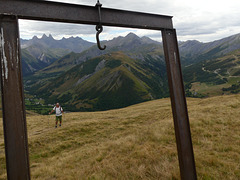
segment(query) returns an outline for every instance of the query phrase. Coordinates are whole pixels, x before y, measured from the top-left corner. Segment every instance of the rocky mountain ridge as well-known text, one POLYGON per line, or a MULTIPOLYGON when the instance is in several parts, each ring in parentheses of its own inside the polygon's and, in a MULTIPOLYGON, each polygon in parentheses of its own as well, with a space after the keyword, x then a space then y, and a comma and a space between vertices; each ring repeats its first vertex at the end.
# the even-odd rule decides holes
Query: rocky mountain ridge
POLYGON ((29 40, 24 40, 22 39, 20 40, 22 52, 23 75, 31 74, 51 64, 63 56, 71 52, 75 52, 78 53, 83 51, 94 45, 95 44, 84 40, 81 38, 77 37, 63 38, 60 40, 56 40, 52 37, 51 33, 48 37, 44 34, 40 39, 36 36, 29 40))

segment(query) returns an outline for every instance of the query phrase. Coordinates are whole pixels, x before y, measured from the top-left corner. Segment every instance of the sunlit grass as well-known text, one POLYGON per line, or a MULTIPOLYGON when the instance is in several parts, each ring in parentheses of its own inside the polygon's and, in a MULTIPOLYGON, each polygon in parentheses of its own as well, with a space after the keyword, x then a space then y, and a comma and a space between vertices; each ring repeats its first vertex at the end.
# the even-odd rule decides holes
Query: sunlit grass
MULTIPOLYGON (((64 114, 63 121, 63 127, 54 129, 54 116, 27 116, 29 141, 30 161, 32 179, 124 179, 180 179, 173 123, 169 98, 144 103, 121 109, 101 112, 85 112, 64 114)), ((198 177, 200 179, 240 179, 240 95, 229 95, 203 99, 188 99, 188 106, 198 177)), ((2 127, 2 123, 0 123, 0 179, 6 179, 2 127)))

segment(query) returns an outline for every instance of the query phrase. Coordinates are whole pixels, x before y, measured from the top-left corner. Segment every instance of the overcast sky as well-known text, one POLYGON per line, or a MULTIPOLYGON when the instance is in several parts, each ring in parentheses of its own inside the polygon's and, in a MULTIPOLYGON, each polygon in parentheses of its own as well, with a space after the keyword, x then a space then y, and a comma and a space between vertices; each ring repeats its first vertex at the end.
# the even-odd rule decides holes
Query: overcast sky
MULTIPOLYGON (((216 0, 144 0, 100 0, 104 7, 127 10, 143 12, 158 14, 169 15, 173 16, 173 24, 177 31, 178 40, 183 41, 196 39, 202 42, 207 42, 223 38, 235 34, 240 33, 240 0, 228 0, 226 1, 216 0)), ((80 25, 58 23, 34 21, 20 20, 20 32, 21 38, 26 39, 32 38, 35 34, 40 37, 44 34, 51 34, 56 39, 60 39, 63 37, 78 36, 90 41, 95 42, 95 37, 96 31, 94 26, 80 25)), ((104 27, 104 31, 100 36, 101 40, 109 40, 114 37, 127 35, 130 31, 140 36, 148 36, 153 39, 160 40, 161 35, 158 31, 144 30, 109 27, 104 27)), ((96 4, 96 0, 55 0, 55 1, 71 3, 94 6, 96 4)))

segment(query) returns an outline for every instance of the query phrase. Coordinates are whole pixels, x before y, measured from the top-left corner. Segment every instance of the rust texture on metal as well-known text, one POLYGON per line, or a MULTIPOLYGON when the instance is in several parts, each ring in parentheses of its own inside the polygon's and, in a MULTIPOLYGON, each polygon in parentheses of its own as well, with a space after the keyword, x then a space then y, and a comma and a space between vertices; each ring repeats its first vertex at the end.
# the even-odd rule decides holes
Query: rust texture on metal
MULTIPOLYGON (((0 0, 0 14, 8 14, 15 15, 22 19, 38 20, 60 22, 97 25, 99 23, 99 19, 98 12, 94 6, 88 6, 68 4, 63 3, 40 1, 12 1, 0 0)), ((146 29, 153 29, 157 30, 166 29, 172 29, 172 16, 167 16, 128 11, 119 10, 106 8, 101 8, 102 26, 111 26, 126 27, 146 29)))
POLYGON ((1 74, 1 91, 2 99, 3 119, 4 131, 5 149, 6 159, 7 175, 9 180, 26 180, 30 179, 29 162, 28 153, 27 130, 26 125, 25 106, 24 101, 22 77, 21 71, 20 48, 20 44, 18 24, 18 19, 13 16, 0 16, 0 52, 1 74))
MULTIPOLYGON (((99 15, 96 7, 70 4, 46 1, 36 0, 29 1, 25 0, 0 0, 0 33, 1 43, 0 48, 2 95, 4 134, 6 153, 7 171, 8 179, 30 179, 26 122, 22 79, 21 70, 20 51, 19 40, 18 19, 25 19, 58 22, 96 25, 99 25, 99 15)), ((162 34, 165 57, 166 61, 168 78, 176 138, 181 178, 185 180, 192 180, 197 179, 194 158, 190 129, 186 100, 183 83, 179 53, 176 32, 173 28, 171 16, 167 16, 105 8, 101 8, 101 25, 131 28, 161 30, 162 34)))
POLYGON ((195 165, 193 149, 190 129, 188 113, 185 94, 182 76, 180 60, 176 32, 173 28, 173 30, 163 30, 162 35, 164 50, 165 57, 167 69, 169 89, 170 93, 174 123, 178 154, 179 163, 181 175, 181 179, 188 180, 192 180, 197 179, 195 165))

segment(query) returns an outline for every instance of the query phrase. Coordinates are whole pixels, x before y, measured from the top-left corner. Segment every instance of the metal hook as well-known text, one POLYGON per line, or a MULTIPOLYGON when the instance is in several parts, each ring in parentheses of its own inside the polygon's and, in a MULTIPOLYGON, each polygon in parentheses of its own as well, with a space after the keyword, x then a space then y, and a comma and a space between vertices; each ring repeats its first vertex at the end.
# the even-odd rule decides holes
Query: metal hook
POLYGON ((105 50, 106 49, 106 45, 103 46, 105 47, 101 47, 100 41, 99 38, 100 33, 104 30, 103 29, 101 22, 101 8, 102 4, 98 1, 100 0, 98 0, 96 4, 97 9, 98 7, 99 19, 99 23, 96 27, 96 32, 97 30, 96 36, 97 44, 99 49, 101 50, 105 50))
POLYGON ((96 27, 97 32, 96 35, 97 44, 99 49, 101 50, 105 50, 106 49, 106 45, 103 46, 105 47, 101 47, 100 41, 99 38, 100 33, 103 31, 103 27, 98 25, 96 27))

